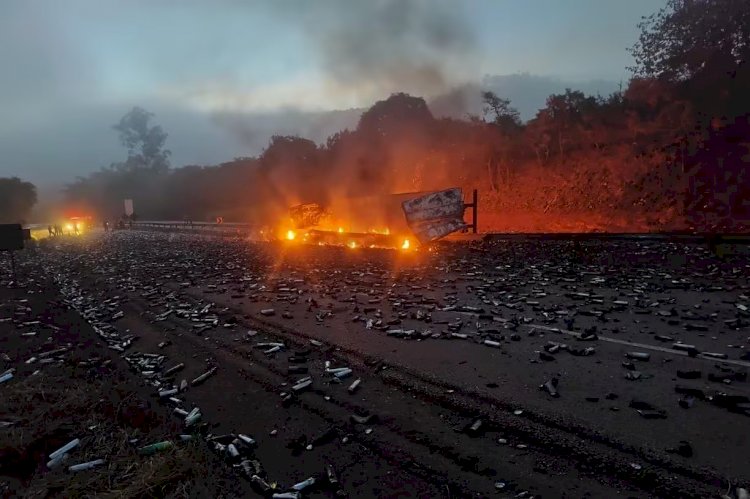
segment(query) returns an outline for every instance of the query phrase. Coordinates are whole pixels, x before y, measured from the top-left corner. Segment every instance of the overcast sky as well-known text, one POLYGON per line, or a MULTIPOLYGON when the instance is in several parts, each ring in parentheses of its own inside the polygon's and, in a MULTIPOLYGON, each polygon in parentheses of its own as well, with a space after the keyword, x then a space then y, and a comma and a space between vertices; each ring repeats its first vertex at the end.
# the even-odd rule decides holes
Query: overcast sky
MULTIPOLYGON (((0 9, 0 176, 16 175, 40 184, 58 184, 124 158, 111 125, 136 104, 151 110, 168 133, 173 165, 208 164, 259 153, 271 132, 323 135, 357 118, 343 114, 328 116, 325 111, 364 107, 398 90, 428 97, 440 95, 464 83, 481 83, 486 76, 524 73, 556 82, 551 89, 571 84, 611 86, 628 79, 629 56, 626 50, 636 40, 638 19, 659 9, 665 0, 376 0, 256 1, 222 0, 1 0, 0 9)), ((511 98, 525 102, 522 87, 511 98)), ((535 109, 522 109, 526 116, 535 109)))

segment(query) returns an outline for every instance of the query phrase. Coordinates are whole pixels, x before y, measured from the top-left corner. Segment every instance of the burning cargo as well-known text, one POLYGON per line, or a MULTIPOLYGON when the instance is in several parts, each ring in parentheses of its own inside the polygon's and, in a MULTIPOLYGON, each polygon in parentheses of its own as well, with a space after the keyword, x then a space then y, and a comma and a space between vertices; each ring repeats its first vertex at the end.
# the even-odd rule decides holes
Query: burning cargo
POLYGON ((301 204, 291 207, 289 211, 291 226, 281 232, 287 240, 297 240, 309 243, 346 245, 350 247, 397 247, 408 250, 411 246, 410 238, 414 238, 422 244, 437 240, 451 233, 469 228, 476 232, 476 213, 477 195, 475 189, 471 203, 465 203, 461 188, 453 188, 440 191, 402 193, 386 195, 336 199, 326 207, 316 203, 301 204), (467 207, 472 207, 472 224, 464 222, 464 212, 467 207))

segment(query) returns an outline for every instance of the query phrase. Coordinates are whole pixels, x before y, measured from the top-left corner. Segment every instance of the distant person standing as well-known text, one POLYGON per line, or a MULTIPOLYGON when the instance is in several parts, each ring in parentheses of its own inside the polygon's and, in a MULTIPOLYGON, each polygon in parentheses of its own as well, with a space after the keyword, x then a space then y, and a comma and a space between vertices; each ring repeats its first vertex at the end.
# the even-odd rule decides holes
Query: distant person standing
POLYGON ((54 235, 53 230, 53 229, 52 225, 48 225, 48 230, 50 238, 51 237, 54 235))
POLYGON ((74 231, 74 233, 77 235, 79 235, 79 225, 80 224, 76 223, 73 225, 74 231))

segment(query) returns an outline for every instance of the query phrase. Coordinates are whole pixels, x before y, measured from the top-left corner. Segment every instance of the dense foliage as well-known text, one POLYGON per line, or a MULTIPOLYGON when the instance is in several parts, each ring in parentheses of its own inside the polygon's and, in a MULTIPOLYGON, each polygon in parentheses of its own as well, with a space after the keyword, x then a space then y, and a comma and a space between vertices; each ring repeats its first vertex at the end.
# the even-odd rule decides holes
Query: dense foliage
POLYGON ((37 195, 35 186, 29 182, 25 182, 16 177, 10 178, 0 178, 0 223, 21 223, 26 222, 31 211, 37 200, 37 195))
POLYGON ((481 189, 483 228, 506 230, 546 230, 706 228, 743 229, 750 219, 750 180, 747 171, 750 150, 748 54, 750 50, 750 15, 742 0, 671 0, 665 9, 643 20, 641 37, 632 50, 636 63, 633 78, 623 90, 608 96, 590 96, 574 90, 550 97, 534 118, 523 124, 510 101, 486 91, 484 115, 464 120, 435 118, 423 99, 397 93, 365 110, 356 128, 333 134, 323 146, 299 137, 275 137, 258 158, 241 158, 216 166, 190 166, 168 170, 168 151, 163 150, 165 135, 159 127, 149 127, 150 114, 136 109, 116 127, 129 153, 127 161, 78 180, 68 188, 69 197, 107 216, 119 216, 123 197, 136 199, 136 210, 144 218, 172 218, 258 220, 298 202, 327 202, 331 196, 360 195, 373 191, 392 192, 424 190, 453 186, 481 189))

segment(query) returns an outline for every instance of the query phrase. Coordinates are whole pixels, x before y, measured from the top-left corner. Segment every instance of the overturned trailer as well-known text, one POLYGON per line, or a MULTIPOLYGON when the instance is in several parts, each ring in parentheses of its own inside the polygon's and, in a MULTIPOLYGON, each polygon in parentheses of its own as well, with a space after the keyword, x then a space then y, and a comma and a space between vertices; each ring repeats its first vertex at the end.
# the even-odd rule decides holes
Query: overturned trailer
MULTIPOLYGON (((434 241, 454 232, 470 230, 477 232, 477 191, 473 190, 471 202, 465 202, 461 188, 452 188, 440 191, 403 193, 386 195, 336 199, 326 207, 312 202, 290 207, 289 214, 295 230, 301 232, 303 240, 310 243, 337 244, 368 247, 373 246, 398 247, 409 248, 409 238, 415 238, 422 244, 434 241), (472 208, 470 224, 464 220, 464 214, 467 208, 472 208)), ((289 231, 292 240, 296 237, 296 232, 289 231)))

